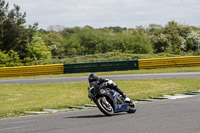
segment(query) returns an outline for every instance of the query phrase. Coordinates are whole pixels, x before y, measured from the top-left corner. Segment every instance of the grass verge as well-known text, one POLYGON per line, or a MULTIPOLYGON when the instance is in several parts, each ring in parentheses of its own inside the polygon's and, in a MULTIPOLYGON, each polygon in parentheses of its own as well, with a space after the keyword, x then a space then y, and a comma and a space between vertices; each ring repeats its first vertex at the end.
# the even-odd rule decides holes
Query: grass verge
MULTIPOLYGON (((23 112, 26 111, 39 111, 45 108, 55 108, 53 109, 65 108, 68 106, 81 106, 90 103, 89 99, 87 97, 87 93, 88 95, 87 89, 88 83, 84 82, 77 82, 75 83, 61 83, 39 84, 31 84, 9 85, 0 85, 0 106, 1 104, 0 113, 0 118, 4 118, 24 115, 23 112)), ((200 90, 200 79, 154 79, 150 80, 138 80, 116 81, 116 82, 123 91, 133 99, 142 99, 165 95, 168 94, 172 95, 178 93, 184 93, 193 91, 200 90)))

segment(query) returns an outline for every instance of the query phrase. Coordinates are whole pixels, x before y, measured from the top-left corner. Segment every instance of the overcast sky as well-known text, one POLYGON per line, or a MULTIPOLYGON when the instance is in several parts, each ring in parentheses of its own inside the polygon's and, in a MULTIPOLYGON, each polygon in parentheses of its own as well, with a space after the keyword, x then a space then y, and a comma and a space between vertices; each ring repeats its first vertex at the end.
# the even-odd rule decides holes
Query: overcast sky
POLYGON ((67 27, 73 27, 77 26, 82 27, 86 25, 89 25, 95 28, 99 28, 113 26, 118 26, 130 28, 134 28, 141 25, 146 27, 150 24, 155 24, 166 25, 168 21, 174 20, 182 24, 190 25, 200 27, 200 0, 4 0, 10 3, 10 9, 14 3, 20 6, 22 12, 26 12, 27 16, 26 17, 27 23, 32 25, 35 21, 39 23, 39 28, 47 29, 51 25, 61 25, 67 27))

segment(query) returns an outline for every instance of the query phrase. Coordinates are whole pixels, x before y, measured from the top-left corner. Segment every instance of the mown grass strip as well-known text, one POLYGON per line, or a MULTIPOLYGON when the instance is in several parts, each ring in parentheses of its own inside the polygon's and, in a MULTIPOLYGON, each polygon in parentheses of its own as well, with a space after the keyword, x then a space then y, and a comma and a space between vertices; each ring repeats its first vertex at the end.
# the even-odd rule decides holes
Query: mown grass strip
MULTIPOLYGON (((46 108, 57 109, 61 109, 66 108, 70 106, 83 106, 86 104, 92 104, 88 98, 88 94, 87 90, 88 82, 77 82, 75 83, 62 83, 40 84, 29 84, 7 85, 0 85, 0 106, 1 104, 0 113, 0 118, 10 117, 24 115, 24 111, 40 111, 46 108)), ((147 99, 155 97, 160 97, 164 95, 172 95, 178 93, 189 93, 200 90, 200 79, 153 79, 151 80, 136 80, 120 81, 116 81, 120 88, 128 95, 135 100, 138 99, 147 99)))

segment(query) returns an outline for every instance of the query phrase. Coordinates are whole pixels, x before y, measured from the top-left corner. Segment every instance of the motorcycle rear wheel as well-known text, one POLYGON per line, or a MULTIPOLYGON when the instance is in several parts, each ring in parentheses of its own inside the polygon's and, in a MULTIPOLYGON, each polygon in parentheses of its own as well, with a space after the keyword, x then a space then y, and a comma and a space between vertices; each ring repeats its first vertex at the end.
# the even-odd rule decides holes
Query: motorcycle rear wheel
POLYGON ((114 110, 110 102, 109 104, 109 101, 107 101, 106 97, 99 97, 97 100, 96 105, 97 103, 97 106, 101 112, 108 116, 112 116, 114 114, 114 110))

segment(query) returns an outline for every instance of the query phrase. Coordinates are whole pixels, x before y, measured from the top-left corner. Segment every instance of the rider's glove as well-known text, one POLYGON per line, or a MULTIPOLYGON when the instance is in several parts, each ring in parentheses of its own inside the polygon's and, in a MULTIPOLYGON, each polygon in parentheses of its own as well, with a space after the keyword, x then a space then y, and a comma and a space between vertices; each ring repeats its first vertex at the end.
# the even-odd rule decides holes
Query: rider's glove
POLYGON ((109 86, 113 84, 114 82, 111 80, 107 79, 104 81, 107 81, 103 83, 102 86, 109 86))
POLYGON ((110 79, 107 83, 108 86, 113 89, 116 88, 117 88, 117 84, 111 80, 110 79))

